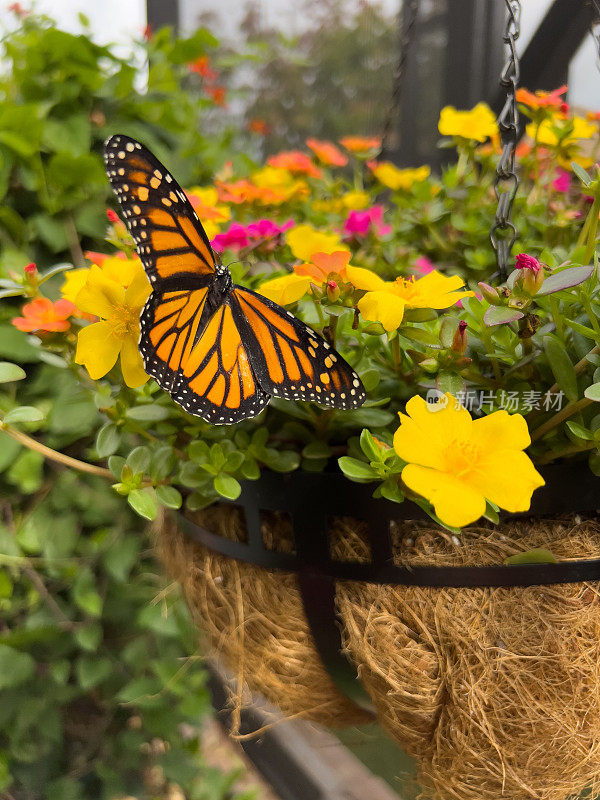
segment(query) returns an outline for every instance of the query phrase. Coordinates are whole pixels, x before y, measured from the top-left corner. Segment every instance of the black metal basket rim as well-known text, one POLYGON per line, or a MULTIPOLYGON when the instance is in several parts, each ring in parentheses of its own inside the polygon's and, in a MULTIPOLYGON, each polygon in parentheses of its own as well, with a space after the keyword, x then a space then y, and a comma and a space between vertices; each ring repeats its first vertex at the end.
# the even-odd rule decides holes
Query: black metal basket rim
MULTIPOLYGON (((241 496, 232 504, 244 508, 248 533, 248 541, 232 541, 211 532, 182 516, 182 529, 188 537, 223 555, 264 568, 326 577, 333 580, 361 581, 380 584, 449 588, 532 586, 600 580, 600 559, 578 559, 552 563, 474 566, 398 566, 394 562, 389 522, 431 519, 414 503, 397 504, 372 497, 373 485, 352 483, 340 473, 277 473, 265 470, 258 481, 243 481, 241 496), (354 517, 368 524, 371 560, 366 563, 331 559, 327 519, 341 516, 354 517), (260 511, 283 511, 291 516, 296 548, 294 553, 282 553, 267 549, 262 538, 260 511)), ((551 465, 542 471, 547 484, 535 493, 531 511, 521 514, 504 514, 501 520, 536 518, 580 513, 587 515, 596 514, 600 501, 600 478, 591 473, 585 462, 551 465)))

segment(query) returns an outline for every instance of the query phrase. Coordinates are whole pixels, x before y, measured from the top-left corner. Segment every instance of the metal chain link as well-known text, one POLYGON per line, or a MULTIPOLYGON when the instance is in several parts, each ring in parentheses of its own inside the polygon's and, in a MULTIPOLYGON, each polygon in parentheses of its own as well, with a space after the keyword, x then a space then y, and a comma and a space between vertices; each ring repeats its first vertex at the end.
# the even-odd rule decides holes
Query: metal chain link
POLYGON ((399 113, 402 89, 406 66, 414 29, 418 15, 419 0, 405 0, 407 4, 407 11, 405 15, 403 3, 401 9, 402 21, 399 45, 399 54, 394 75, 393 89, 390 108, 384 122, 381 142, 380 153, 387 152, 393 123, 397 121, 399 113))
POLYGON ((590 24, 590 33, 595 42, 597 54, 596 57, 596 64, 598 69, 600 70, 600 0, 590 0, 590 4, 592 12, 592 18, 590 24))
POLYGON ((515 170, 515 153, 518 137, 519 114, 516 98, 516 94, 520 73, 516 42, 520 34, 520 24, 521 6, 519 0, 504 0, 508 13, 507 23, 503 39, 509 50, 507 59, 500 77, 500 85, 506 89, 506 100, 497 120, 501 137, 502 151, 498 162, 494 188, 498 202, 495 220, 490 231, 490 240, 495 252, 498 270, 493 277, 504 283, 508 275, 508 263, 512 248, 517 238, 517 229, 511 218, 512 207, 519 185, 519 180, 515 170))

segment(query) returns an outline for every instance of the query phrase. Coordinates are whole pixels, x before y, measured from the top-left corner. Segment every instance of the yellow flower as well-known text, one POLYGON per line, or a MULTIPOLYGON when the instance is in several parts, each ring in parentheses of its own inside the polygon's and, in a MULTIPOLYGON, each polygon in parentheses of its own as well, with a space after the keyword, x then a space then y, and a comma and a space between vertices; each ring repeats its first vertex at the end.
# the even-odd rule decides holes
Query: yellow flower
POLYGON ((61 289, 62 297, 75 304, 76 298, 79 293, 85 284, 90 271, 88 268, 80 268, 76 269, 72 269, 64 273, 65 281, 61 289))
POLYGON ((413 491, 431 502, 439 519, 451 527, 462 527, 479 519, 485 511, 487 500, 510 512, 523 512, 529 509, 533 491, 545 482, 523 450, 531 443, 525 418, 519 414, 509 415, 504 409, 473 421, 468 411, 448 392, 434 405, 429 405, 423 398, 415 396, 406 403, 406 415, 400 414, 401 423, 394 437, 394 448, 400 458, 408 462, 402 472, 402 480, 413 491))
POLYGON ((288 169, 266 166, 251 174, 251 180, 254 186, 262 190, 257 196, 257 202, 264 205, 278 205, 294 197, 304 197, 310 192, 305 179, 296 179, 288 169))
POLYGON ((487 104, 480 102, 472 110, 462 111, 458 110, 452 106, 447 106, 441 110, 438 126, 439 132, 445 136, 456 136, 465 139, 483 142, 488 138, 498 135, 498 127, 494 114, 487 104))
MULTIPOLYGON (((579 116, 575 116, 570 120, 563 120, 556 118, 543 120, 537 132, 537 143, 549 146, 556 146, 559 141, 556 132, 552 129, 556 126, 559 130, 570 122, 573 123, 573 132, 562 140, 563 147, 576 143, 576 140, 583 139, 590 139, 596 132, 596 126, 587 120, 579 116)), ((529 123, 526 128, 527 135, 532 139, 536 139, 536 130, 537 126, 533 123, 529 123)))
POLYGON ((338 234, 320 231, 307 224, 302 224, 294 227, 286 234, 286 241, 295 257, 304 261, 310 261, 312 255, 318 252, 330 254, 336 251, 341 251, 350 252, 348 247, 342 243, 338 234))
POLYGON ((380 322, 388 332, 396 329, 402 323, 405 307, 439 309, 448 308, 464 297, 475 296, 473 291, 455 291, 463 287, 464 281, 458 276, 446 276, 435 270, 418 279, 411 279, 398 278, 394 281, 388 282, 369 270, 348 265, 347 272, 348 279, 358 289, 367 291, 358 303, 359 310, 364 319, 380 322))
POLYGON ((294 303, 303 297, 310 288, 311 278, 303 275, 292 274, 287 275, 270 280, 261 285, 259 292, 264 296, 276 303, 283 306, 294 303))
POLYGON ((138 348, 138 342, 140 333, 139 318, 141 309, 152 290, 141 263, 137 260, 137 272, 127 288, 111 278, 95 264, 90 268, 86 283, 76 297, 76 304, 82 311, 101 317, 100 321, 82 328, 78 335, 77 348, 75 359, 76 363, 84 365, 94 380, 101 378, 111 370, 120 355, 121 368, 125 382, 131 388, 142 385, 148 380, 138 348))
POLYGON ((427 179, 431 172, 430 167, 426 165, 412 169, 400 169, 390 162, 385 161, 380 163, 372 162, 368 164, 376 178, 384 185, 394 190, 402 189, 407 190, 411 188, 414 183, 421 182, 427 179))
POLYGON ((221 230, 221 226, 230 219, 231 215, 230 209, 227 205, 219 204, 217 190, 213 187, 206 187, 195 186, 185 191, 202 224, 210 241, 221 230))
POLYGON ((368 193, 360 191, 351 191, 344 194, 341 199, 343 205, 346 209, 353 210, 361 210, 367 208, 370 204, 370 198, 368 193))

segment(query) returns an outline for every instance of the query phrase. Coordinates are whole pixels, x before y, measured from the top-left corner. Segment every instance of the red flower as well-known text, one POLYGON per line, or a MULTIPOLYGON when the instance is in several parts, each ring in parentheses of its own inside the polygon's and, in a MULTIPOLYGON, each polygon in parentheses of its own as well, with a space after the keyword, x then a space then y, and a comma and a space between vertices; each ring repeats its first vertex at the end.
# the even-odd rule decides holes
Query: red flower
POLYGON ((549 108, 560 109, 564 102, 562 96, 567 90, 568 86, 564 85, 550 92, 547 92, 539 90, 533 93, 526 89, 522 88, 517 90, 516 95, 517 101, 535 110, 542 108, 549 108))
POLYGON ((68 319, 76 310, 75 305, 70 301, 63 299, 53 302, 46 297, 37 298, 23 306, 22 310, 23 316, 12 319, 12 324, 20 330, 25 332, 44 331, 50 332, 67 331, 70 326, 68 319))
POLYGON ((107 209, 106 212, 107 219, 113 224, 119 222, 119 218, 115 212, 111 209, 107 209))
POLYGON ((33 263, 30 263, 24 267, 24 271, 27 275, 31 275, 35 274, 37 267, 36 269, 36 264, 32 262, 33 263))
POLYGON ((145 27, 143 33, 143 38, 147 41, 151 39, 153 35, 153 30, 152 26, 149 22, 145 27))
POLYGON ((226 107, 226 89, 221 86, 207 86, 206 91, 207 95, 218 105, 222 107, 226 107))
POLYGON ((12 12, 17 16, 21 18, 27 16, 30 12, 24 9, 19 2, 15 2, 8 6, 8 11, 12 12))
POLYGON ((265 136, 271 132, 271 128, 265 120, 259 118, 250 120, 247 126, 249 131, 255 133, 265 136))
POLYGON ((191 62, 187 65, 190 72, 196 73, 205 79, 211 81, 218 79, 218 72, 211 68, 210 64, 210 60, 208 56, 204 55, 191 62))

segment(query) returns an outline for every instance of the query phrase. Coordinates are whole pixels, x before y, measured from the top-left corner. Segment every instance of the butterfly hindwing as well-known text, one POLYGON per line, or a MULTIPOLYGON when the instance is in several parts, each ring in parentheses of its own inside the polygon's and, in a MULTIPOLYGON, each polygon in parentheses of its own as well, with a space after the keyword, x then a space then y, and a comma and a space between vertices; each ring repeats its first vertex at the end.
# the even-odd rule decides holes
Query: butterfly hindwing
POLYGON ((230 424, 258 414, 268 402, 270 396, 261 389, 254 374, 247 351, 229 305, 226 301, 213 311, 207 301, 210 289, 200 288, 152 293, 141 315, 141 330, 140 347, 146 371, 188 412, 214 424, 230 424))
POLYGON ((177 278, 193 276, 207 282, 215 275, 216 263, 210 243, 194 210, 182 189, 170 173, 142 144, 120 133, 108 139, 104 146, 106 171, 121 206, 127 226, 135 242, 138 254, 152 283, 157 284, 162 279, 177 278))
POLYGON ((339 409, 349 409, 361 406, 366 398, 366 393, 358 375, 342 357, 322 338, 292 314, 268 299, 252 291, 236 285, 231 293, 231 305, 235 320, 245 342, 252 367, 263 390, 275 396, 290 400, 311 401, 339 409))

